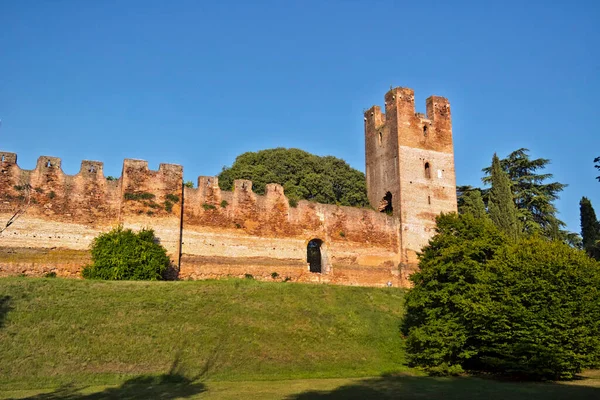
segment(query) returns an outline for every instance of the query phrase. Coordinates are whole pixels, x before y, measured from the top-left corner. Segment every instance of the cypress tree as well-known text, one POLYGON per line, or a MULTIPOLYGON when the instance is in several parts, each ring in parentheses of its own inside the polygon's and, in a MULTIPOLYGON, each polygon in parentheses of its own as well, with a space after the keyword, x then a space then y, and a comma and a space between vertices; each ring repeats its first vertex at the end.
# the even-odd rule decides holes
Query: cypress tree
POLYGON ((461 203, 459 206, 459 214, 470 214, 478 219, 484 218, 488 218, 484 202, 480 190, 475 189, 465 192, 461 197, 461 203))
MULTIPOLYGON (((568 233, 562 229, 566 224, 558 218, 558 211, 553 202, 559 198, 559 193, 568 185, 550 181, 553 175, 543 172, 551 160, 542 158, 531 159, 528 154, 528 149, 522 148, 512 152, 505 158, 500 160, 501 167, 506 172, 511 183, 511 189, 520 222, 524 231, 528 233, 541 233, 549 239, 565 239, 568 233)), ((491 167, 483 169, 487 176, 483 178, 484 183, 491 184, 491 167)))
POLYGON ((597 219, 594 209, 589 199, 583 196, 580 202, 581 234, 583 241, 583 247, 589 256, 595 258, 596 260, 600 260, 600 223, 597 219))
POLYGON ((517 209, 514 202, 509 179, 507 175, 504 171, 496 154, 495 153, 492 160, 491 173, 491 182, 492 186, 489 195, 488 209, 490 218, 494 224, 510 238, 514 240, 518 239, 521 232, 521 227, 518 218, 517 209))

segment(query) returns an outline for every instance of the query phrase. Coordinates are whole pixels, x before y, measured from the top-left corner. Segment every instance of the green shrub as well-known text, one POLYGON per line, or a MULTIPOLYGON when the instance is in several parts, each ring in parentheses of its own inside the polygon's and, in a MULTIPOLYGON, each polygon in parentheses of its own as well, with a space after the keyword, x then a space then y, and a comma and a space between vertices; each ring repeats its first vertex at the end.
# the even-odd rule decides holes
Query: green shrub
POLYGON ((244 277, 247 279, 254 279, 253 275, 248 273, 247 273, 243 275, 245 276, 244 277))
POLYGON ((57 276, 56 272, 52 271, 47 273, 43 276, 46 278, 55 278, 57 276))
POLYGON ((173 207, 173 203, 171 201, 167 200, 164 203, 165 210, 168 212, 171 212, 173 207))
POLYGON ((204 210, 214 210, 217 208, 214 205, 205 203, 201 206, 203 206, 204 210))
POLYGON ((402 332, 406 337, 409 364, 439 375, 456 374, 464 370, 476 370, 535 379, 568 379, 585 368, 597 366, 600 361, 600 303, 597 299, 600 289, 600 265, 580 251, 559 242, 551 242, 538 238, 521 239, 518 243, 510 243, 489 220, 476 218, 469 215, 443 215, 438 218, 437 233, 420 255, 419 271, 409 277, 414 285, 406 297, 406 313, 402 323, 402 332))
POLYGON ((289 206, 293 208, 296 208, 298 204, 298 200, 299 199, 292 197, 288 199, 289 202, 289 206))
POLYGON ((124 193, 124 198, 127 200, 139 201, 140 200, 151 200, 155 198, 155 195, 151 193, 145 192, 139 192, 135 193, 131 192, 128 192, 124 193))
POLYGON ((279 276, 280 275, 276 272, 272 272, 271 275, 272 279, 277 279, 279 276))
POLYGON ((56 193, 54 191, 50 191, 47 196, 50 199, 54 199, 56 197, 56 193))
POLYGON ((119 179, 113 176, 107 176, 106 179, 108 181, 115 181, 119 179))
POLYGON ((153 230, 145 229, 136 233, 120 226, 111 231, 100 235, 94 239, 91 249, 92 264, 83 268, 82 277, 90 279, 121 280, 161 280, 170 263, 164 247, 159 244, 153 230))
POLYGON ((222 208, 226 208, 229 204, 226 200, 222 200, 220 204, 220 205, 222 208))
POLYGON ((178 196, 174 194, 167 194, 166 196, 166 200, 171 202, 174 203, 178 203, 180 199, 179 196, 178 196))
POLYGON ((184 186, 190 188, 194 188, 194 183, 191 181, 186 181, 184 184, 184 186))

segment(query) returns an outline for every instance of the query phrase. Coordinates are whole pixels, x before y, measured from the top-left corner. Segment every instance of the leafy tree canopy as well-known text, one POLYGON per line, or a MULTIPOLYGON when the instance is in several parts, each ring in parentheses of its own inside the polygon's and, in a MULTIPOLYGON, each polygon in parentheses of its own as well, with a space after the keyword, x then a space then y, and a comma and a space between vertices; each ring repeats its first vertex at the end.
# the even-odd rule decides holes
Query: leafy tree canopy
POLYGON ((459 373, 464 370, 475 370, 538 379, 569 379, 583 369, 597 367, 600 362, 600 303, 597 299, 600 282, 600 265, 580 251, 560 242, 531 237, 510 241, 487 219, 477 219, 472 214, 439 216, 437 234, 423 250, 420 258, 419 271, 410 277, 414 286, 406 296, 406 313, 401 328, 406 339, 409 364, 439 374, 459 373))
POLYGON ((252 179, 254 192, 258 194, 264 194, 266 185, 270 183, 276 183, 283 186, 287 197, 291 199, 304 199, 329 204, 335 204, 360 207, 368 205, 365 177, 363 173, 350 167, 344 160, 331 156, 320 157, 298 149, 275 148, 256 152, 248 152, 238 156, 231 167, 224 167, 219 176, 219 185, 222 190, 232 190, 234 179, 252 179))

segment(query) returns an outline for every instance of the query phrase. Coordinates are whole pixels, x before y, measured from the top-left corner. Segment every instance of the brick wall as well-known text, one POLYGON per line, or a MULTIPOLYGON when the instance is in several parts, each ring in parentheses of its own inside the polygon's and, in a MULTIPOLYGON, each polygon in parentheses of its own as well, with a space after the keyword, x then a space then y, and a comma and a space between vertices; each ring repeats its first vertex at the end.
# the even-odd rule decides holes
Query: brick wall
POLYGON ((274 272, 281 279, 311 282, 327 282, 352 285, 406 285, 399 273, 399 223, 397 219, 371 210, 300 201, 295 207, 290 206, 281 186, 274 184, 268 185, 265 196, 252 193, 252 181, 236 180, 233 192, 220 191, 216 177, 199 177, 197 189, 182 186, 182 167, 163 163, 157 171, 150 170, 146 161, 125 159, 121 178, 109 181, 103 174, 103 163, 85 160, 78 174, 71 176, 63 174, 58 157, 40 157, 33 171, 19 169, 16 154, 0 152, 0 223, 7 221, 15 211, 26 207, 26 211, 0 236, 0 275, 26 274, 39 276, 52 271, 61 276, 78 276, 81 267, 89 262, 89 247, 94 237, 120 224, 136 229, 152 227, 178 269, 180 279, 196 279, 251 275, 259 279, 271 280, 274 272), (309 273, 307 259, 307 244, 312 239, 322 239, 323 273, 309 273))

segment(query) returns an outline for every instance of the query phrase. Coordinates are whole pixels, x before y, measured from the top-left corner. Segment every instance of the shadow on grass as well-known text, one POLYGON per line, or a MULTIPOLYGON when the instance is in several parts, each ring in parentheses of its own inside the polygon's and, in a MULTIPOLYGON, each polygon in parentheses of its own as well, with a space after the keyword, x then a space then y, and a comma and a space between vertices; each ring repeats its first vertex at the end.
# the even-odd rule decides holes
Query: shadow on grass
POLYGON ((61 387, 50 393, 39 394, 22 400, 107 400, 111 399, 132 400, 159 399, 163 400, 188 398, 206 391, 206 386, 199 379, 207 374, 212 361, 208 361, 202 371, 194 377, 188 377, 180 371, 179 357, 177 357, 168 373, 160 375, 142 375, 128 380, 118 387, 108 388, 100 392, 86 394, 81 392, 86 389, 71 384, 61 387))
POLYGON ((379 400, 396 399, 408 400, 415 399, 431 399, 460 400, 473 399, 500 400, 567 399, 571 400, 588 399, 600 399, 600 387, 581 386, 569 384, 522 382, 507 382, 471 377, 441 378, 401 375, 397 376, 385 376, 360 380, 353 384, 342 386, 330 391, 309 391, 287 397, 288 400, 335 400, 339 399, 350 400, 381 399, 379 400))
POLYGON ((11 300, 10 296, 6 295, 2 296, 0 296, 0 330, 4 325, 4 323, 6 315, 12 308, 10 304, 10 300, 11 300))

